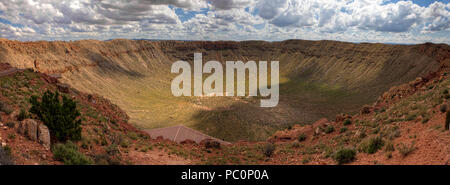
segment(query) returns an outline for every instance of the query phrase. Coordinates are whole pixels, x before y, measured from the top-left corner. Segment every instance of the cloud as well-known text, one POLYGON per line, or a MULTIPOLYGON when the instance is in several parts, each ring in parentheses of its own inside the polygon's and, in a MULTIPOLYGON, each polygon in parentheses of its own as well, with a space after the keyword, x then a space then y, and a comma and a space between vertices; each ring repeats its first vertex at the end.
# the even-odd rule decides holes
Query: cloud
POLYGON ((437 31, 450 30, 450 4, 445 4, 438 2, 436 2, 432 4, 424 11, 422 15, 426 20, 426 25, 423 30, 426 31, 437 31))
POLYGON ((450 43, 448 36, 450 32, 450 3, 435 2, 425 6, 420 6, 410 1, 362 0, 347 1, 343 0, 100 0, 2 0, 0 4, 0 23, 1 37, 24 40, 49 39, 79 39, 83 38, 106 39, 121 37, 132 38, 178 39, 242 40, 253 39, 280 40, 293 38, 310 39, 333 39, 347 41, 378 41, 387 42, 400 40, 405 43, 435 41, 450 43))
POLYGON ((254 3, 254 1, 252 0, 209 0, 209 1, 212 5, 213 8, 219 10, 228 10, 236 8, 243 8, 249 5, 254 3))

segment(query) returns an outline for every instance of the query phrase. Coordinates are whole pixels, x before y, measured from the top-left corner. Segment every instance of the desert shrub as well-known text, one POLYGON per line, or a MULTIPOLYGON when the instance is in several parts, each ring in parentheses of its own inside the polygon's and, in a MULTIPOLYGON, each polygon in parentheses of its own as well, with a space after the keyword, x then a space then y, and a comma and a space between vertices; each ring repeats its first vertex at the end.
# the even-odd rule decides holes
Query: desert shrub
POLYGON ((330 125, 328 126, 324 129, 324 132, 328 134, 333 132, 334 130, 334 126, 330 125))
POLYGON ((303 133, 298 136, 298 141, 301 142, 306 140, 307 136, 303 133))
POLYGON ((386 152, 390 152, 395 151, 395 148, 393 143, 391 142, 387 142, 384 149, 386 152))
POLYGON ((205 143, 205 148, 208 149, 212 148, 219 149, 221 148, 221 146, 219 142, 212 140, 207 140, 205 143))
POLYGON ((52 147, 52 151, 54 155, 55 160, 62 161, 64 164, 69 165, 85 165, 92 164, 92 163, 91 159, 90 159, 78 151, 78 147, 73 142, 69 141, 68 142, 64 144, 60 143, 56 144, 52 147))
POLYGON ((359 150, 366 153, 370 154, 374 154, 375 153, 384 146, 384 142, 381 137, 377 136, 375 137, 373 137, 369 138, 362 142, 359 146, 359 150))
POLYGON ((392 152, 387 152, 385 155, 386 159, 388 159, 392 158, 392 152))
POLYGON ((137 140, 139 136, 138 135, 136 132, 128 132, 127 135, 130 139, 135 140, 137 140))
POLYGON ((15 127, 15 123, 13 122, 8 122, 7 121, 6 126, 10 128, 14 128, 15 127))
POLYGON ((17 116, 17 120, 20 121, 21 121, 29 117, 28 114, 25 109, 22 108, 20 111, 20 112, 17 116))
POLYGON ((6 154, 10 156, 12 154, 12 150, 10 146, 7 145, 3 147, 3 149, 6 153, 6 154))
POLYGON ((442 93, 444 94, 448 94, 449 93, 448 89, 445 89, 445 91, 444 89, 442 93))
POLYGON ((264 155, 267 155, 265 156, 270 157, 273 153, 275 149, 275 146, 271 143, 266 143, 264 146, 263 151, 264 155))
POLYGON ((381 135, 385 137, 390 140, 392 140, 396 138, 401 136, 401 132, 399 127, 398 126, 394 126, 392 127, 388 127, 384 129, 381 133, 381 135))
POLYGON ((37 96, 31 96, 30 102, 32 105, 29 112, 37 115, 38 118, 48 127, 51 134, 53 136, 59 141, 63 142, 68 140, 72 140, 77 141, 81 139, 81 120, 77 118, 81 115, 80 114, 76 107, 76 103, 71 99, 67 98, 66 96, 62 96, 62 103, 59 99, 59 93, 55 92, 47 91, 42 96, 39 102, 37 96))
POLYGON ((343 164, 351 162, 355 160, 356 156, 356 151, 353 149, 344 149, 346 148, 338 150, 334 155, 333 158, 338 164, 343 164))
POLYGON ((95 160, 95 164, 98 165, 120 165, 122 164, 120 158, 116 158, 119 156, 111 156, 107 154, 98 154, 93 157, 95 160))
POLYGON ((445 128, 444 126, 445 130, 449 130, 450 128, 450 111, 447 111, 446 115, 445 124, 445 128))
POLYGON ((118 145, 116 144, 112 144, 108 146, 105 148, 106 153, 112 156, 119 154, 120 152, 118 148, 118 145))
POLYGON ((350 125, 352 123, 350 119, 346 119, 343 123, 344 126, 350 125))
POLYGON ((413 144, 412 142, 410 146, 409 144, 409 146, 403 143, 400 144, 397 148, 400 154, 404 157, 405 157, 411 153, 415 150, 414 141, 413 144))
POLYGON ((428 117, 424 117, 422 121, 423 124, 424 122, 424 124, 428 122, 430 119, 428 117))
POLYGON ((415 119, 416 119, 417 115, 413 113, 412 114, 408 114, 406 117, 406 119, 407 121, 411 121, 415 119))
POLYGON ((443 113, 447 111, 447 105, 446 104, 442 104, 440 107, 440 111, 443 113))
POLYGON ((347 127, 343 127, 340 129, 340 133, 343 133, 347 131, 348 130, 347 127))
POLYGON ((8 139, 10 139, 14 140, 16 137, 17 136, 13 133, 9 133, 8 135, 8 139))
POLYGON ((4 147, 4 148, 0 146, 0 165, 13 165, 13 163, 10 156, 11 154, 11 150, 8 146, 4 147))
POLYGON ((0 111, 1 111, 8 115, 12 113, 13 110, 12 109, 9 105, 5 103, 0 101, 0 111))

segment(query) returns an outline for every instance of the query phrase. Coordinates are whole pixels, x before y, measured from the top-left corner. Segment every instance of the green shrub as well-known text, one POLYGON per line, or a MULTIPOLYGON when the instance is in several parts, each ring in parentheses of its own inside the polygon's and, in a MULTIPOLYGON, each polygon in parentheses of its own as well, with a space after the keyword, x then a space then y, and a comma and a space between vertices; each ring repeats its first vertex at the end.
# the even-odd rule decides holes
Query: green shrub
POLYGON ((138 138, 138 134, 135 133, 137 132, 128 132, 127 135, 130 139, 135 140, 139 139, 138 138))
POLYGON ((415 150, 414 141, 413 144, 412 142, 410 146, 409 146, 403 143, 400 144, 397 148, 400 154, 404 157, 405 157, 411 153, 415 150))
POLYGON ((12 150, 10 146, 7 145, 3 147, 3 149, 6 153, 6 154, 10 156, 12 154, 12 150))
POLYGON ((330 125, 328 126, 324 129, 324 132, 328 134, 333 132, 334 130, 334 126, 330 125))
POLYGON ((373 154, 377 152, 377 151, 383 147, 384 143, 384 142, 381 137, 377 136, 377 137, 368 138, 368 139, 364 141, 360 144, 359 149, 361 151, 369 154, 373 154))
POLYGON ((270 157, 273 153, 275 149, 275 147, 272 143, 268 143, 264 145, 263 151, 264 155, 267 155, 265 156, 270 157))
POLYGON ((306 140, 307 136, 303 133, 298 136, 298 141, 301 142, 306 140))
POLYGON ((446 90, 443 90, 443 94, 448 94, 449 93, 448 89, 444 89, 446 90))
POLYGON ((108 146, 105 148, 106 153, 112 156, 119 154, 120 152, 118 148, 117 144, 112 144, 108 146))
POLYGON ((343 127, 340 129, 340 133, 343 133, 347 131, 348 130, 347 127, 343 127))
POLYGON ((386 152, 390 152, 395 151, 395 148, 393 143, 391 142, 387 142, 384 149, 386 152))
POLYGON ((78 151, 78 147, 73 143, 69 140, 68 142, 64 144, 60 143, 56 144, 52 147, 52 151, 54 155, 55 160, 62 161, 64 164, 69 165, 85 165, 92 164, 92 163, 91 159, 90 159, 78 151))
POLYGON ((350 119, 346 119, 343 123, 344 126, 350 125, 352 123, 350 119))
POLYGON ((7 146, 6 145, 3 149, 0 145, 0 165, 12 165, 14 164, 11 159, 11 149, 7 146))
POLYGON ((440 107, 440 111, 443 113, 447 111, 447 105, 446 104, 442 104, 440 107))
POLYGON ((343 164, 351 162, 355 160, 356 156, 356 151, 352 149, 340 149, 335 153, 333 157, 335 161, 339 164, 343 164))
POLYGON ((221 148, 221 144, 217 141, 211 140, 207 140, 204 145, 205 145, 205 148, 208 149, 212 148, 216 149, 220 149, 221 148))
POLYGON ((13 122, 8 122, 7 121, 6 126, 10 128, 14 128, 15 127, 15 123, 13 122))
POLYGON ((0 111, 1 111, 8 115, 12 113, 13 110, 12 109, 9 105, 3 102, 0 102, 0 111))
POLYGON ((96 166, 97 165, 121 165, 120 157, 119 160, 117 157, 119 156, 111 156, 107 154, 99 154, 94 156, 96 166))
POLYGON ((20 112, 17 117, 17 120, 20 121, 21 121, 29 117, 28 114, 25 109, 22 108, 20 111, 20 112))
POLYGON ((30 102, 32 105, 29 112, 36 114, 39 119, 48 127, 51 134, 53 136, 59 141, 63 142, 68 140, 72 140, 77 141, 81 139, 81 120, 77 118, 81 115, 80 114, 76 107, 76 103, 71 99, 67 98, 66 96, 62 96, 62 102, 60 102, 59 97, 59 92, 54 92, 48 91, 43 94, 39 102, 37 96, 31 96, 30 102))

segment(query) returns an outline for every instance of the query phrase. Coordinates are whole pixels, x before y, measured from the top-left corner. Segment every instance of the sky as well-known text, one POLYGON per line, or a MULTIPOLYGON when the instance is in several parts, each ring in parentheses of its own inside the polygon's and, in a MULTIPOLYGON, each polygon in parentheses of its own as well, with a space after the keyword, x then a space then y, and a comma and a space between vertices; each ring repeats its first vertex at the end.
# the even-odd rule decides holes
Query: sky
POLYGON ((184 40, 258 40, 277 41, 289 39, 322 40, 335 40, 353 42, 370 42, 411 44, 429 42, 450 44, 450 0, 433 1, 429 0, 415 0, 411 1, 395 0, 125 0, 1 0, 0 5, 0 37, 9 39, 26 41, 43 40, 68 40, 91 39, 105 40, 118 38, 137 39, 184 40))

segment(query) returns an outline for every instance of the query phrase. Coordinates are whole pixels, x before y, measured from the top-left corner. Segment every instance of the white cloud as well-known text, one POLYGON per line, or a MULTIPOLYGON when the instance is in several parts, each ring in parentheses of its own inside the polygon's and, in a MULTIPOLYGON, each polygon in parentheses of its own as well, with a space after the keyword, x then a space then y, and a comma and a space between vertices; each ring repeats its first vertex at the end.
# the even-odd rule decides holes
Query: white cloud
POLYGON ((450 3, 435 2, 426 7, 419 6, 410 1, 393 2, 384 0, 225 0, 96 0, 5 0, 0 2, 0 36, 13 39, 27 40, 46 39, 78 39, 82 38, 107 39, 119 37, 132 38, 177 39, 245 40, 250 39, 279 40, 295 38, 308 39, 334 39, 348 41, 392 42, 412 43, 432 41, 450 43, 450 10, 450 3), (182 22, 176 12, 177 8, 181 8, 186 15, 190 17, 182 22))
POLYGON ((250 5, 254 3, 254 0, 208 0, 212 5, 213 9, 224 10, 228 10, 236 8, 242 8, 250 5))

